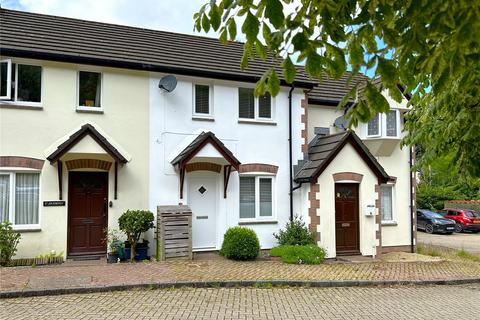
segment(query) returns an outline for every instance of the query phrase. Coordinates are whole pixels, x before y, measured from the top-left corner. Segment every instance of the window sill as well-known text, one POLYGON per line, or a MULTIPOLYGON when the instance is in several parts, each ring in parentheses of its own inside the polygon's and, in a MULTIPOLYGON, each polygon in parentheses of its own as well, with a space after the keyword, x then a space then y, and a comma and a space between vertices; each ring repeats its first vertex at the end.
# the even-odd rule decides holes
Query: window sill
POLYGON ((398 225, 396 221, 382 221, 381 224, 383 226, 396 226, 398 225))
POLYGON ((76 110, 76 112, 81 113, 94 113, 103 114, 104 112, 103 108, 95 107, 77 107, 76 110))
POLYGON ((248 220, 242 221, 241 219, 238 223, 238 225, 246 225, 263 224, 278 224, 278 221, 276 220, 248 220))
POLYGON ((41 226, 39 225, 23 225, 15 226, 14 224, 13 229, 14 230, 18 232, 37 232, 41 231, 41 226))
POLYGON ((33 110, 43 110, 43 106, 40 104, 33 103, 29 103, 25 102, 26 103, 16 102, 0 102, 0 108, 22 109, 33 110))
POLYGON ((275 126, 278 124, 272 120, 267 120, 249 119, 240 119, 239 118, 238 123, 247 124, 251 124, 266 125, 270 125, 275 126))
POLYGON ((207 121, 214 122, 215 120, 213 116, 205 115, 206 116, 198 115, 193 115, 192 118, 192 120, 201 121, 207 121))

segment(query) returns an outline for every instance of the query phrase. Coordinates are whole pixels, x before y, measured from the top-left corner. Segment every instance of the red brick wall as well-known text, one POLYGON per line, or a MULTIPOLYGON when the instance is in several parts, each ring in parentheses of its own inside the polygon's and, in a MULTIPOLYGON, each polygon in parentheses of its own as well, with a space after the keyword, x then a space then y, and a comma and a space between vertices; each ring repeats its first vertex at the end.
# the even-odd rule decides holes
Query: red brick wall
POLYGON ((301 116, 301 122, 304 126, 304 127, 301 132, 301 138, 303 139, 303 143, 301 147, 301 150, 305 156, 307 155, 308 151, 308 95, 309 94, 305 93, 305 97, 301 102, 301 108, 302 108, 304 112, 301 116))
POLYGON ((29 168, 39 170, 41 170, 43 166, 44 162, 44 160, 37 159, 33 158, 16 156, 0 156, 0 167, 14 167, 29 168))
POLYGON ((95 159, 77 159, 73 160, 67 161, 65 163, 68 170, 78 169, 83 168, 91 168, 103 170, 109 170, 112 164, 111 162, 95 159))
POLYGON ((333 174, 333 178, 335 182, 340 181, 352 181, 361 182, 363 178, 363 175, 351 172, 340 172, 342 173, 337 173, 333 174))
POLYGON ((252 164, 244 164, 240 165, 239 169, 239 173, 254 172, 263 172, 276 174, 278 170, 278 166, 266 164, 254 163, 250 163, 252 164))
POLYGON ((320 218, 317 213, 318 210, 320 206, 320 202, 317 198, 317 194, 319 191, 319 184, 315 182, 310 184, 310 190, 308 194, 309 206, 308 213, 310 218, 309 229, 316 234, 317 238, 317 241, 320 241, 320 234, 317 230, 317 226, 321 225, 320 224, 320 218))
POLYGON ((221 165, 213 163, 203 162, 197 162, 195 163, 191 163, 186 165, 186 168, 185 168, 187 172, 198 171, 210 171, 220 173, 221 169, 221 165))
POLYGON ((377 194, 377 198, 375 201, 375 206, 377 209, 378 214, 375 217, 376 238, 378 242, 378 244, 376 248, 376 252, 377 256, 382 254, 382 250, 381 223, 381 199, 380 192, 381 192, 380 188, 380 184, 376 184, 378 185, 375 185, 375 193, 377 194))

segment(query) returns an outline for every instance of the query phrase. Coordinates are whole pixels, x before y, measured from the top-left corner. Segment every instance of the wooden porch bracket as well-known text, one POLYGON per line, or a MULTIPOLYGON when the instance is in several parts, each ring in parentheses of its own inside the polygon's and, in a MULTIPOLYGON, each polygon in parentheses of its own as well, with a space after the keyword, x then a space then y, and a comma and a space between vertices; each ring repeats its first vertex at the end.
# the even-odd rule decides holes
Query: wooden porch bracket
POLYGON ((115 161, 114 168, 114 199, 117 200, 117 194, 118 176, 118 161, 115 161))
POLYGON ((185 167, 181 166, 180 169, 180 199, 183 199, 183 189, 184 185, 185 171, 185 167))
POLYGON ((57 160, 57 169, 58 175, 59 193, 59 200, 62 200, 63 186, 62 187, 63 175, 63 162, 59 160, 57 160))
POLYGON ((223 170, 224 176, 224 198, 227 198, 227 189, 230 176, 232 169, 232 165, 225 165, 224 168, 224 172, 223 170))

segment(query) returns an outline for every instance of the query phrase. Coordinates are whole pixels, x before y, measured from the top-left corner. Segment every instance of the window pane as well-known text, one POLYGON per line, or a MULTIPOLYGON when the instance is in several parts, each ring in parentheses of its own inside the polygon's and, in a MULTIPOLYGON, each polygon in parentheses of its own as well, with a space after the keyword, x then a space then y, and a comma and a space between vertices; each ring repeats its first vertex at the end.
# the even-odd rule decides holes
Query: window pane
POLYGON ((259 194, 260 202, 260 216, 272 216, 272 179, 268 178, 260 178, 259 181, 259 186, 260 196, 259 194))
POLYGON ((7 221, 9 217, 10 193, 10 176, 8 175, 0 175, 0 222, 2 222, 7 221))
POLYGON ((195 85, 195 113, 204 114, 208 114, 210 113, 209 108, 209 93, 210 89, 208 85, 195 85))
POLYGON ((255 177, 240 177, 240 218, 244 219, 245 218, 255 218, 255 177))
POLYGON ((392 189, 394 189, 390 186, 382 186, 381 189, 381 216, 383 221, 389 221, 393 220, 392 207, 392 189))
POLYGON ((257 99, 259 99, 259 117, 264 118, 271 118, 271 97, 269 93, 267 93, 263 96, 261 96, 257 99))
POLYGON ((379 135, 380 133, 379 129, 380 129, 379 123, 380 125, 379 116, 380 115, 377 115, 367 123, 367 134, 368 136, 379 135))
POLYGON ((101 74, 92 72, 79 72, 79 106, 94 107, 100 107, 101 82, 101 74))
POLYGON ((254 111, 255 106, 254 105, 254 90, 249 88, 239 88, 239 118, 243 118, 254 119, 255 116, 254 111))
POLYGON ((393 110, 388 112, 386 118, 386 123, 387 129, 386 127, 387 132, 387 136, 391 136, 396 137, 397 135, 397 112, 393 110))
POLYGON ((8 67, 8 63, 6 62, 1 62, 0 65, 0 96, 4 97, 7 96, 7 85, 8 67))
POLYGON ((17 89, 17 101, 37 102, 41 102, 41 77, 42 69, 40 66, 22 65, 19 64, 17 67, 18 72, 17 89))
POLYGON ((15 180, 15 224, 38 224, 39 196, 39 174, 35 173, 17 173, 15 180))

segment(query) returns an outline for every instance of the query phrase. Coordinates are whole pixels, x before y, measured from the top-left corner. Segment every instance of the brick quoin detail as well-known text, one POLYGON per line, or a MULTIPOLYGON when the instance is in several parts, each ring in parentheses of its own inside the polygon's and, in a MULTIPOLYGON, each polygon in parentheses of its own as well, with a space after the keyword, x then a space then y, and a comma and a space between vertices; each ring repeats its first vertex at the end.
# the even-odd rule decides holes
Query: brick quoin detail
POLYGON ((320 234, 317 230, 317 226, 321 225, 320 224, 320 218, 317 213, 317 212, 320 207, 320 202, 317 198, 317 195, 319 191, 319 184, 315 182, 310 184, 310 190, 308 194, 309 206, 308 212, 310 219, 309 230, 310 230, 315 233, 317 242, 318 241, 320 241, 320 234))
POLYGON ((194 163, 186 164, 186 168, 185 168, 187 172, 198 171, 210 171, 218 173, 220 173, 221 169, 221 165, 213 163, 203 162, 198 162, 194 163))
POLYGON ((43 166, 44 162, 44 160, 37 159, 33 158, 16 156, 0 156, 0 167, 14 167, 29 168, 39 170, 41 170, 43 166))
MULTIPOLYGON (((412 199, 411 198, 412 203, 411 203, 413 214, 413 231, 414 237, 413 235, 415 245, 414 246, 414 250, 416 253, 417 241, 417 224, 416 203, 416 194, 417 184, 416 173, 417 172, 413 171, 409 174, 411 174, 412 183, 411 187, 412 199)), ((415 146, 412 146, 412 165, 415 165, 416 161, 416 150, 415 146)))
POLYGON ((278 170, 278 166, 266 164, 254 163, 250 163, 252 164, 244 164, 240 165, 239 169, 239 173, 256 172, 264 172, 269 173, 276 174, 278 170))
POLYGON ((303 143, 301 147, 301 150, 305 157, 306 156, 308 152, 308 95, 309 94, 305 93, 305 98, 301 100, 301 108, 302 108, 304 112, 301 116, 301 122, 304 126, 304 127, 301 131, 301 138, 303 139, 303 143))
POLYGON ((85 168, 91 168, 109 171, 110 168, 112 164, 111 162, 95 159, 76 159, 74 160, 66 161, 66 166, 68 170, 71 170, 85 168))
POLYGON ((376 184, 374 190, 375 188, 375 193, 377 193, 377 198, 375 201, 375 206, 378 210, 378 215, 375 216, 375 228, 379 230, 376 230, 376 241, 377 239, 379 244, 380 245, 376 246, 376 252, 377 256, 382 254, 382 247, 381 226, 381 197, 380 193, 381 191, 380 184, 376 184))
POLYGON ((340 181, 352 181, 361 182, 363 178, 363 176, 364 175, 351 172, 340 172, 342 173, 337 173, 333 174, 333 178, 335 182, 340 181))

